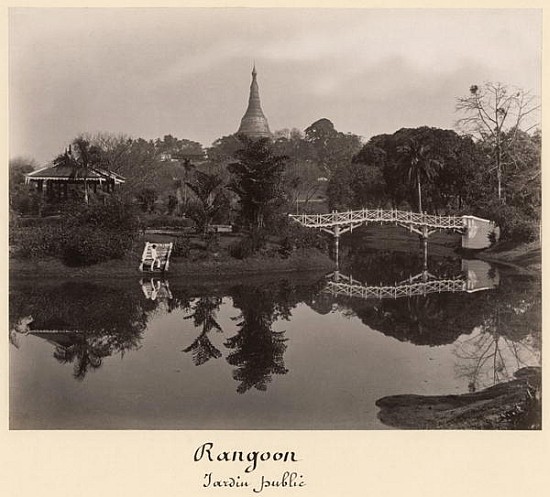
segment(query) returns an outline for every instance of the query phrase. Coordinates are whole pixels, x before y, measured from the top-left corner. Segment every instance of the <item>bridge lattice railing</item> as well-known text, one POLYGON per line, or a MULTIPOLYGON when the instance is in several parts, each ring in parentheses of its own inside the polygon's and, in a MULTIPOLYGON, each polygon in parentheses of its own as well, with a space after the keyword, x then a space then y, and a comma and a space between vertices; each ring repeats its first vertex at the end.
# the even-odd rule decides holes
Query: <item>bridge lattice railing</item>
POLYGON ((356 297, 365 299, 372 298, 380 299, 383 298, 393 298, 408 297, 418 295, 424 295, 432 293, 453 292, 462 292, 467 291, 467 282, 462 278, 455 279, 435 280, 401 285, 387 286, 366 286, 332 281, 328 282, 322 292, 337 296, 356 297))
POLYGON ((444 216, 396 210, 372 209, 363 209, 361 210, 342 212, 334 212, 326 214, 307 214, 289 215, 292 219, 307 227, 329 227, 339 225, 350 225, 368 222, 389 222, 420 226, 425 226, 436 229, 449 229, 462 230, 466 228, 464 218, 457 216, 444 216))

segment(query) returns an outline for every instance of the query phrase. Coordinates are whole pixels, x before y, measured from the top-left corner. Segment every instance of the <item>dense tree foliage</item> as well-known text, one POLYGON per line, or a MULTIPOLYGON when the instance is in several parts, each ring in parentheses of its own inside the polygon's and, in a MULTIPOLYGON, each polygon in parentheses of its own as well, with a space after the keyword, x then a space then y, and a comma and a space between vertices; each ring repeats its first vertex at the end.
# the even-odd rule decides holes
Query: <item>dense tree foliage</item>
MULTIPOLYGON (((105 133, 77 137, 65 152, 54 159, 53 164, 72 166, 77 174, 86 178, 89 167, 99 167, 119 173, 127 179, 121 192, 149 214, 176 215, 192 219, 203 230, 223 211, 226 222, 235 219, 245 228, 274 228, 278 212, 317 212, 364 208, 395 208, 441 214, 473 214, 496 220, 505 239, 534 240, 539 234, 541 197, 541 133, 531 131, 538 106, 535 99, 527 92, 498 83, 488 83, 482 86, 473 85, 468 95, 458 99, 457 110, 463 113, 459 125, 462 135, 450 130, 429 127, 403 128, 393 133, 373 136, 363 145, 359 136, 338 131, 328 118, 320 118, 304 130, 288 129, 276 131, 272 139, 252 140, 237 134, 221 137, 206 150, 197 142, 168 135, 152 140, 105 133)), ((32 212, 40 202, 36 195, 28 195, 23 178, 33 165, 19 164, 10 165, 10 205, 13 213, 32 212)), ((91 195, 85 184, 85 198, 91 195)))
POLYGON ((372 137, 353 159, 351 163, 340 165, 330 181, 327 191, 329 209, 356 209, 366 207, 402 208, 412 211, 422 203, 422 211, 438 214, 473 214, 495 220, 501 229, 503 238, 527 241, 535 239, 539 233, 541 197, 540 168, 541 136, 539 130, 532 134, 516 129, 501 132, 500 140, 508 145, 499 154, 502 171, 503 194, 500 199, 494 185, 494 139, 474 141, 471 136, 460 136, 454 131, 435 128, 422 127, 413 129, 403 128, 390 135, 386 134, 372 137))
POLYGON ((244 147, 236 152, 237 162, 232 162, 229 166, 229 171, 233 175, 228 187, 239 197, 241 222, 245 227, 253 229, 262 229, 277 212, 283 201, 282 177, 287 158, 287 156, 275 155, 272 144, 268 138, 254 140, 242 137, 244 147))
POLYGON ((10 210, 16 214, 28 214, 38 210, 38 199, 33 193, 33 189, 29 185, 25 185, 25 175, 36 169, 37 165, 33 159, 21 157, 17 157, 9 161, 9 200, 10 210))
POLYGON ((312 155, 312 147, 305 139, 304 134, 298 129, 291 130, 282 130, 276 133, 274 148, 277 154, 287 156, 288 160, 284 173, 283 182, 289 210, 295 207, 296 211, 308 211, 310 203, 315 197, 322 197, 324 184, 322 177, 326 174, 312 155))
POLYGON ((309 126, 305 131, 305 140, 310 147, 310 154, 312 158, 324 172, 326 177, 331 177, 339 165, 350 162, 352 157, 361 149, 361 140, 359 136, 352 134, 347 134, 337 131, 331 121, 323 117, 309 126))
POLYGON ((391 135, 378 135, 370 139, 354 158, 351 164, 341 166, 329 185, 329 204, 335 208, 386 207, 413 209, 422 199, 422 210, 432 212, 456 212, 462 210, 465 202, 471 195, 471 186, 483 157, 470 138, 460 136, 453 131, 426 127, 412 129, 404 128, 391 135))
POLYGON ((225 136, 218 139, 213 142, 212 146, 207 149, 207 154, 208 160, 218 164, 227 164, 234 160, 236 152, 242 148, 243 144, 241 139, 236 133, 231 135, 225 136))
POLYGON ((197 227, 205 233, 214 220, 221 217, 222 212, 228 213, 229 205, 229 200, 222 187, 222 180, 218 175, 196 171, 193 182, 187 182, 187 185, 195 195, 196 201, 192 203, 188 210, 188 214, 195 222, 197 227))

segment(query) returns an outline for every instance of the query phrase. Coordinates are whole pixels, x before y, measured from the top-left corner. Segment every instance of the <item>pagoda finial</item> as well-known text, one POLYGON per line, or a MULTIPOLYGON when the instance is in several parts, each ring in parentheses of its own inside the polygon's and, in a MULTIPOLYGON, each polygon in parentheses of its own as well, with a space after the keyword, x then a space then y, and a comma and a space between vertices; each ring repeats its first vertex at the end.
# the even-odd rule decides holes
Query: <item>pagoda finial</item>
POLYGON ((269 137, 271 136, 268 123, 261 107, 258 83, 256 79, 257 73, 254 60, 252 75, 252 80, 250 88, 249 100, 248 107, 241 121, 241 124, 237 133, 243 134, 252 138, 269 137))

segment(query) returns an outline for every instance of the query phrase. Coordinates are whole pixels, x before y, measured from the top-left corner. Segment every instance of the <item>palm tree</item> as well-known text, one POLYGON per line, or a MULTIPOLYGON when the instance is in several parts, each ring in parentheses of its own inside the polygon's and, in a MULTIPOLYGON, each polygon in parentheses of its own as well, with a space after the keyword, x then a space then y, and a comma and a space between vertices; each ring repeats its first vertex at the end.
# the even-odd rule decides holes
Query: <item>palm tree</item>
POLYGON ((186 208, 187 204, 187 184, 189 173, 193 171, 195 169, 195 165, 191 163, 192 162, 188 159, 184 159, 181 163, 184 169, 184 180, 183 184, 185 188, 184 189, 184 205, 186 208))
POLYGON ((196 170, 194 182, 186 182, 186 184, 193 192, 198 200, 198 204, 195 205, 195 208, 190 210, 189 214, 203 231, 205 235, 212 221, 226 206, 226 197, 222 187, 223 180, 216 174, 210 174, 196 170))
POLYGON ((207 335, 213 329, 222 333, 222 328, 216 320, 216 314, 222 302, 222 298, 213 296, 214 297, 201 297, 193 306, 194 313, 185 317, 184 319, 193 319, 194 325, 198 328, 202 326, 202 332, 189 347, 183 349, 183 352, 192 352, 195 365, 199 366, 214 358, 220 358, 222 354, 212 343, 207 335))
POLYGON ((55 166, 65 166, 73 168, 72 178, 83 178, 84 182, 84 199, 86 204, 89 204, 88 184, 87 180, 90 168, 99 163, 101 159, 101 152, 99 148, 90 144, 86 139, 80 137, 75 139, 65 152, 57 157, 53 161, 55 166))
POLYGON ((398 151, 401 157, 401 162, 406 168, 406 175, 409 182, 415 184, 417 188, 418 202, 418 211, 422 214, 422 181, 428 182, 432 180, 438 170, 442 167, 442 162, 431 151, 430 145, 421 143, 414 139, 410 139, 408 143, 398 148, 398 151))

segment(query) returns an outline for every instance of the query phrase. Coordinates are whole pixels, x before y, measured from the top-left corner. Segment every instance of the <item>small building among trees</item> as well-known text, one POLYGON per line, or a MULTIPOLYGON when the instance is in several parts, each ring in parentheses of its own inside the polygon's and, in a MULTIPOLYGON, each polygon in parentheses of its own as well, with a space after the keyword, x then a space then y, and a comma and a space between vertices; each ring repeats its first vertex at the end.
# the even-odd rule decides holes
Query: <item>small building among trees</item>
POLYGON ((79 167, 62 164, 46 167, 26 174, 25 183, 36 185, 37 190, 43 194, 48 200, 66 200, 69 196, 69 188, 83 188, 85 200, 87 201, 89 187, 95 192, 99 190, 108 193, 114 192, 115 187, 125 182, 125 178, 111 171, 95 167, 79 167))

